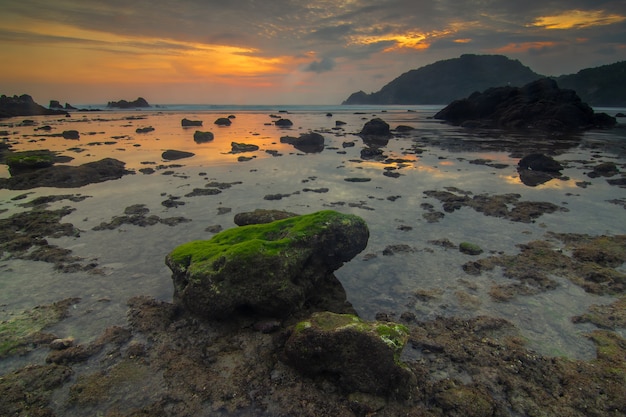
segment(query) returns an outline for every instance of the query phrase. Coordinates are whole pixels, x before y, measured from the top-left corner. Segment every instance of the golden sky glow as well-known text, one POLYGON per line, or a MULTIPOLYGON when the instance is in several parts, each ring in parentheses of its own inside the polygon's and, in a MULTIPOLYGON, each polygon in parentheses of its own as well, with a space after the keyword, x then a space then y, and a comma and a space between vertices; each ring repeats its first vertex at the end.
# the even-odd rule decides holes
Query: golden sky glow
POLYGON ((527 52, 533 50, 540 50, 540 49, 553 47, 557 45, 557 43, 552 41, 540 41, 536 42, 511 43, 498 48, 492 50, 492 52, 501 54, 505 54, 527 52))
POLYGON ((549 29, 561 29, 586 28, 596 26, 603 26, 621 22, 626 20, 626 16, 610 13, 603 10, 590 10, 586 11, 580 10, 570 10, 557 15, 539 17, 533 22, 531 26, 542 27, 549 29))
POLYGON ((81 103, 105 102, 121 94, 140 94, 153 102, 204 102, 208 98, 219 102, 328 104, 341 102, 355 91, 375 91, 406 71, 465 54, 501 53, 518 60, 540 74, 557 75, 573 73, 582 69, 626 60, 626 6, 617 2, 601 11, 593 0, 578 0, 576 10, 568 10, 566 1, 561 6, 530 1, 525 15, 515 2, 492 2, 414 1, 385 2, 384 7, 371 0, 310 0, 306 2, 279 0, 264 3, 249 1, 224 3, 217 0, 191 0, 155 3, 148 8, 145 2, 62 0, 5 0, 0 9, 0 49, 4 64, 0 66, 1 94, 30 94, 39 101, 52 99, 81 103))

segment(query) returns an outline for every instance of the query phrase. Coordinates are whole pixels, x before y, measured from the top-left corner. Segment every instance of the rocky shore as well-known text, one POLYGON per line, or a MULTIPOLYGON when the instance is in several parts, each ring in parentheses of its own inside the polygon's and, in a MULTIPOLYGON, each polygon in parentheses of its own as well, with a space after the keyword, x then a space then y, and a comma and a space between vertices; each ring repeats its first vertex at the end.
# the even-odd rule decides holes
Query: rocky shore
POLYGON ((188 131, 189 126, 202 126, 202 115, 149 116, 130 114, 114 120, 73 122, 45 119, 29 128, 12 119, 7 125, 0 157, 10 170, 0 181, 0 190, 13 197, 0 205, 0 272, 14 274, 13 262, 49 263, 55 272, 48 279, 62 282, 77 274, 101 287, 128 285, 138 292, 121 301, 127 316, 89 338, 81 337, 74 319, 114 300, 83 293, 17 311, 3 299, 0 336, 0 415, 196 416, 201 415, 282 416, 614 416, 626 414, 626 355, 624 299, 626 239, 621 225, 585 216, 594 232, 564 232, 557 224, 581 210, 578 203, 588 197, 608 216, 626 206, 623 188, 626 152, 611 140, 556 134, 530 135, 524 144, 515 133, 465 134, 453 127, 419 121, 405 122, 406 114, 341 115, 352 123, 348 128, 329 117, 331 127, 303 133, 294 114, 294 127, 269 124, 237 131, 241 116, 211 132, 188 131), (537 352, 519 326, 495 313, 532 300, 538 304, 530 317, 541 322, 539 309, 564 301, 549 296, 560 290, 571 296, 605 297, 563 320, 577 326, 595 354, 586 359, 537 352), (169 298, 148 296, 149 286, 140 272, 155 260, 165 269, 169 298), (196 161, 209 151, 212 157, 231 158, 226 168, 196 161), (167 137, 168 122, 174 138, 185 137, 190 148, 173 149, 167 137), (106 141, 95 126, 121 126, 106 141), (100 156, 98 150, 114 147, 120 159, 100 156), (105 255, 117 245, 130 261, 105 255), (73 163, 66 154, 83 157, 86 148, 90 162, 73 163), (487 182, 515 182, 501 192, 487 182), (139 167, 128 154, 144 151, 139 167), (100 239, 103 243, 95 255, 88 248, 100 239), (28 142, 47 149, 21 149, 28 142), (60 151, 52 147, 53 139, 65 145, 60 151), (371 279, 383 278, 383 292, 371 279), (376 314, 360 314, 371 305, 376 314))

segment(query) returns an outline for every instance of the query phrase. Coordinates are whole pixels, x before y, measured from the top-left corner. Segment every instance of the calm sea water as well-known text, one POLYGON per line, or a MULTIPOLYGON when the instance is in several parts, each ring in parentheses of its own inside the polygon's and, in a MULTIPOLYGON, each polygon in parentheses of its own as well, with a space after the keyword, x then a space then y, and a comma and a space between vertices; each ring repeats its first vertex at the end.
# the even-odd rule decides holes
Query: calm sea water
MULTIPOLYGON (((507 282, 499 269, 477 277, 466 275, 461 266, 474 257, 429 243, 444 238, 457 245, 465 240, 480 245, 487 253, 517 254, 518 244, 545 238, 548 231, 595 234, 626 234, 625 207, 614 201, 626 201, 626 190, 608 184, 604 178, 588 178, 589 167, 612 160, 625 169, 626 130, 590 131, 570 138, 559 149, 541 144, 546 139, 539 134, 472 131, 446 125, 431 118, 442 106, 246 106, 162 105, 148 109, 72 113, 72 117, 32 117, 35 126, 23 126, 20 118, 0 121, 14 150, 51 149, 73 158, 74 165, 109 157, 121 160, 137 173, 118 180, 72 189, 41 188, 28 191, 27 199, 12 200, 26 191, 0 190, 0 218, 25 210, 19 204, 42 195, 77 194, 89 197, 77 204, 64 199, 51 207, 71 206, 76 211, 62 219, 81 229, 80 237, 47 240, 99 265, 105 274, 58 273, 49 264, 4 258, 0 263, 0 316, 69 297, 81 297, 70 317, 53 330, 62 336, 73 336, 81 343, 95 338, 106 326, 125 323, 126 299, 141 294, 171 301, 172 283, 164 258, 175 246, 191 240, 210 238, 209 226, 234 227, 234 214, 259 208, 287 210, 303 214, 330 208, 364 217, 371 231, 367 249, 335 273, 345 287, 350 301, 364 318, 373 319, 377 312, 413 312, 420 321, 441 315, 467 317, 486 315, 503 317, 514 323, 536 351, 547 354, 590 357, 595 350, 581 335, 592 327, 572 324, 570 318, 583 313, 591 304, 608 304, 614 299, 590 295, 565 279, 554 277, 560 284, 556 290, 497 303, 487 295, 493 284, 507 282), (486 216, 468 208, 449 213, 436 224, 426 221, 424 204, 432 204, 437 211, 443 211, 439 202, 423 194, 428 190, 442 190, 447 186, 478 194, 519 193, 522 200, 553 202, 569 211, 543 215, 535 223, 521 223, 486 216), (548 152, 565 165, 564 178, 530 188, 521 182, 515 167, 521 155, 538 151, 548 152), (393 138, 382 148, 386 161, 362 160, 363 140, 356 135, 365 122, 378 116, 395 128, 401 124, 414 127, 409 133, 393 138), (124 207, 142 203, 160 218, 182 216, 192 221, 175 226, 159 225, 144 227, 125 225, 115 230, 93 231, 94 227, 124 213, 124 207), (295 136, 313 130, 324 134, 326 147, 319 153, 305 153, 279 141, 281 136, 295 136), (210 182, 231 183, 218 195, 186 197, 195 188, 203 188, 210 182), (160 155, 168 148, 193 152, 195 157, 165 162, 160 155), (238 154, 231 153, 231 142, 256 144, 260 150, 238 154), (193 141, 194 130, 213 131, 215 140, 200 145, 193 141), (52 134, 71 129, 80 131, 80 140, 67 140, 52 134), (181 118, 203 121, 203 128, 181 128, 181 118), (216 117, 236 116, 229 127, 214 126, 216 117), (273 123, 279 117, 292 119, 292 128, 277 128, 273 123), (407 250, 386 256, 385 249, 391 245, 402 245, 407 250), (161 203, 172 198, 185 204, 169 208, 161 203), (417 299, 415 293, 433 293, 431 300, 417 299), (135 129, 150 126, 155 130, 138 134, 135 129), (345 181, 354 177, 370 179, 366 182, 345 181), (144 168, 154 168, 154 174, 140 173, 144 168), (474 162, 488 160, 497 167, 474 162)), ((6 167, 0 165, 0 176, 8 177, 6 167)), ((625 109, 602 109, 613 115, 625 109)))

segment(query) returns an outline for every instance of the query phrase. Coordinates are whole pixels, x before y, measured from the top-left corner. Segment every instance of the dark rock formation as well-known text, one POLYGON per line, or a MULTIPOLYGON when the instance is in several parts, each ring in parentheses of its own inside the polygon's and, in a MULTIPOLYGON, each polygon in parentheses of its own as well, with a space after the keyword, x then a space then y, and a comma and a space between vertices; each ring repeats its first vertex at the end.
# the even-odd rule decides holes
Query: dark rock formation
POLYGON ((235 153, 251 152, 256 151, 260 148, 257 145, 253 144, 248 144, 235 142, 231 142, 231 153, 237 154, 235 153))
POLYGON ((252 212, 244 212, 236 214, 234 218, 235 225, 242 226, 253 224, 261 224, 270 223, 275 221, 297 216, 298 214, 280 210, 257 209, 252 212))
POLYGON ((214 124, 221 126, 230 126, 232 123, 230 118, 224 117, 222 117, 215 120, 214 124))
POLYGON ((161 155, 164 160, 175 160, 187 158, 194 156, 195 156, 195 154, 190 152, 175 150, 166 150, 161 155))
POLYGON ((77 110, 77 108, 73 106, 66 102, 64 106, 62 106, 58 100, 50 100, 49 107, 51 109, 58 109, 73 110, 77 110))
POLYGON ((203 122, 200 120, 192 120, 185 118, 184 117, 181 121, 181 126, 184 127, 197 127, 202 126, 203 122))
POLYGON ((194 134, 194 141, 197 143, 205 143, 213 140, 215 135, 211 132, 207 131, 195 131, 194 134))
POLYGON ((155 130, 155 128, 151 126, 147 126, 147 127, 138 128, 135 130, 137 134, 138 133, 147 133, 151 132, 155 130))
POLYGON ((134 108, 142 108, 151 107, 149 103, 148 103, 144 98, 140 97, 135 100, 130 102, 125 100, 116 101, 112 101, 108 102, 107 107, 110 108, 119 108, 123 109, 134 108))
POLYGON ((389 322, 366 322, 353 315, 322 312, 313 314, 310 318, 297 324, 285 346, 285 354, 290 364, 307 375, 324 375, 348 392, 361 392, 379 395, 386 395, 407 400, 416 386, 416 377, 399 361, 399 356, 409 337, 408 330, 405 326, 389 322))
POLYGON ((281 127, 291 127, 293 124, 292 120, 280 118, 282 119, 280 119, 275 121, 275 125, 281 127))
POLYGON ((51 115, 68 114, 65 111, 57 109, 48 109, 34 102, 31 96, 25 94, 20 96, 14 95, 12 98, 5 95, 0 95, 0 118, 5 118, 17 116, 51 115))
POLYGON ((577 130, 599 127, 611 127, 616 123, 615 118, 602 114, 595 114, 592 108, 581 101, 577 94, 571 90, 560 89, 555 80, 544 78, 525 85, 521 88, 508 86, 487 89, 482 93, 476 92, 467 98, 454 101, 435 115, 436 119, 444 120, 453 124, 500 128, 554 130, 558 131, 577 130))
POLYGON ((564 167, 557 161, 550 157, 543 154, 536 153, 525 156, 518 163, 518 172, 522 183, 528 186, 536 186, 547 182, 553 179, 562 176, 560 172, 564 167))
POLYGON ((174 249, 166 258, 166 263, 172 271, 175 290, 174 300, 199 317, 224 319, 238 313, 251 313, 273 317, 284 317, 302 309, 306 302, 318 296, 323 287, 337 287, 338 282, 332 273, 366 247, 369 236, 367 225, 361 218, 328 210, 306 215, 293 217, 266 224, 253 224, 223 231, 210 240, 189 242, 174 249))
POLYGON ((75 140, 80 139, 80 135, 78 131, 76 130, 67 130, 62 132, 62 136, 64 139, 68 139, 75 140))
POLYGON ((318 153, 323 151, 325 141, 324 136, 318 133, 314 132, 310 132, 308 133, 302 134, 298 137, 285 136, 280 138, 280 143, 286 143, 290 144, 300 151, 307 153, 318 153))
POLYGON ((522 169, 528 169, 536 171, 551 172, 555 173, 560 171, 564 168, 559 162, 550 157, 543 154, 531 154, 522 158, 518 163, 518 167, 522 169))
POLYGON ((101 160, 88 163, 78 166, 69 166, 63 165, 46 167, 29 172, 24 172, 7 179, 0 179, 0 188, 4 188, 18 190, 29 189, 39 187, 74 188, 83 186, 92 183, 97 183, 120 178, 124 175, 132 173, 124 168, 124 162, 110 158, 106 158, 101 160))
POLYGON ((590 178, 596 178, 601 176, 604 177, 611 177, 620 173, 620 170, 614 162, 605 162, 593 167, 592 171, 587 174, 590 178))
POLYGON ((361 136, 376 136, 389 137, 391 136, 390 127, 388 123, 379 118, 375 118, 367 122, 366 122, 360 133, 361 136))

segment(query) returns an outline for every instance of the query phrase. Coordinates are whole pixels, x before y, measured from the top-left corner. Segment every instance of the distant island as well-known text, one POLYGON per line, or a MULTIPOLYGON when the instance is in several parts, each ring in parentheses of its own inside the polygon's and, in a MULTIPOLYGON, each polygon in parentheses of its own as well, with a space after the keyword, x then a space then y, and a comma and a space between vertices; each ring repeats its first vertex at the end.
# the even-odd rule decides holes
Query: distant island
MULTIPOLYGON (((445 104, 470 95, 474 92, 481 92, 491 87, 504 86, 520 87, 532 81, 546 77, 535 72, 520 62, 501 55, 481 55, 465 54, 457 58, 439 61, 405 73, 388 83, 379 91, 368 94, 362 91, 351 94, 342 104, 346 105, 361 104, 375 104, 379 105, 398 104, 445 104)), ((560 87, 575 90, 582 100, 591 105, 600 106, 626 106, 626 85, 623 81, 626 76, 626 61, 600 67, 582 70, 575 74, 552 77, 560 87)))
POLYGON ((140 108, 151 107, 149 103, 144 99, 144 98, 140 97, 135 100, 130 102, 125 100, 115 101, 111 101, 107 103, 107 108, 120 108, 124 109, 133 108, 140 108))

